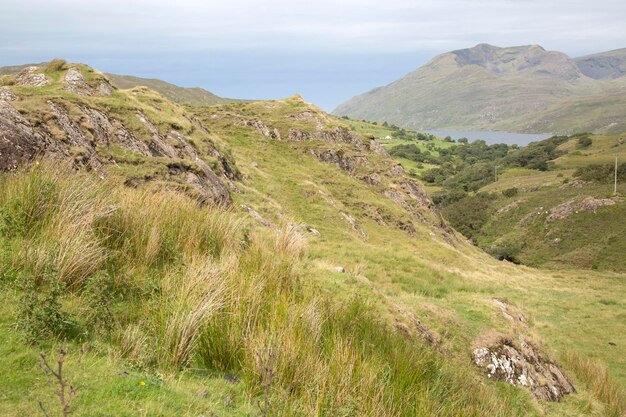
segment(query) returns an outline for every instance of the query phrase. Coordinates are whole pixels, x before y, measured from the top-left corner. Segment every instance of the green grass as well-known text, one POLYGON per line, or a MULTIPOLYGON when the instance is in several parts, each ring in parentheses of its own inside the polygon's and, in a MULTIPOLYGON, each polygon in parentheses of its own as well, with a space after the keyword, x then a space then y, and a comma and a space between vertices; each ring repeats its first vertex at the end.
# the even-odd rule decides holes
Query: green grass
MULTIPOLYGON (((440 415, 526 415, 531 409, 526 393, 507 386, 499 387, 500 401, 494 402, 491 389, 471 383, 477 378, 467 364, 459 370, 454 359, 444 360, 428 347, 394 332, 375 316, 376 304, 349 296, 348 301, 340 304, 314 286, 300 284, 300 280, 315 274, 315 267, 298 267, 303 242, 301 235, 290 229, 269 233, 253 232, 241 248, 240 220, 230 214, 199 207, 185 196, 102 188, 87 177, 69 175, 44 164, 33 170, 2 180, 3 237, 8 238, 8 250, 3 251, 3 296, 19 307, 2 315, 22 329, 45 329, 57 338, 69 338, 74 352, 85 340, 96 347, 83 363, 67 373, 82 383, 81 395, 75 403, 76 415, 107 414, 128 407, 122 414, 149 413, 191 415, 209 407, 219 413, 218 401, 230 387, 214 377, 206 387, 217 391, 205 399, 196 399, 196 388, 201 387, 197 372, 209 375, 230 372, 240 375, 247 394, 242 398, 241 387, 233 388, 233 413, 244 415, 254 408, 241 399, 263 397, 266 367, 271 367, 273 376, 268 383, 272 415, 336 415, 422 415, 436 412, 440 415), (32 301, 21 282, 29 282, 43 294, 58 279, 70 290, 62 295, 58 308, 46 300, 32 301), (103 274, 110 287, 104 310, 89 289, 90 281, 103 274), (75 330, 52 327, 52 314, 58 309, 75 330), (109 331, 89 319, 94 310, 113 326, 109 331), (80 249, 64 246, 65 235, 85 240, 80 249), (43 309, 44 315, 25 316, 23 308, 43 309), (28 251, 14 251, 12 242, 28 242, 28 251), (49 193, 35 197, 41 188, 30 184, 48 184, 49 193), (124 374, 125 362, 138 367, 124 374), (111 410, 96 405, 103 400, 110 404, 111 410), (101 257, 100 263, 92 261, 93 252, 101 257), (64 235, 56 232, 57 225, 63 225, 64 235), (65 251, 58 256, 54 248, 65 251)), ((41 396, 49 408, 55 405, 35 368, 37 351, 19 338, 27 330, 7 331, 4 326, 3 336, 12 350, 2 360, 19 360, 32 373, 23 378, 11 377, 5 382, 12 411, 31 413, 37 409, 32 396, 41 396)), ((29 333, 29 340, 50 351, 57 345, 48 333, 29 333)))

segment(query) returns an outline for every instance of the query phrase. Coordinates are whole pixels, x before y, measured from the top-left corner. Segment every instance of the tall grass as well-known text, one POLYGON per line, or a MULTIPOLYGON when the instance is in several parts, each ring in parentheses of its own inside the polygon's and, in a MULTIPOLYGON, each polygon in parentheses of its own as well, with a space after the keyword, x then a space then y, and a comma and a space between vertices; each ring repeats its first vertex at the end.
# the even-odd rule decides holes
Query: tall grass
POLYGON ((590 391, 605 404, 605 415, 608 417, 626 417, 626 392, 610 375, 607 368, 602 364, 575 351, 570 350, 563 354, 563 361, 569 368, 573 370, 578 379, 585 383, 590 391))
POLYGON ((205 207, 179 193, 130 190, 44 163, 31 169, 2 179, 0 183, 0 230, 3 238, 24 243, 24 249, 10 254, 19 274, 32 277, 43 271, 68 285, 64 306, 76 323, 86 325, 72 305, 90 305, 89 292, 83 290, 97 274, 109 276, 113 284, 109 308, 113 330, 109 333, 95 331, 88 333, 131 362, 174 372, 191 365, 212 371, 233 372, 242 377, 253 399, 261 399, 263 413, 274 416, 520 416, 534 413, 528 394, 513 388, 479 384, 469 365, 448 361, 425 344, 394 332, 365 299, 339 303, 334 296, 302 284, 308 275, 300 261, 305 255, 305 238, 292 226, 273 231, 258 228, 244 234, 240 215, 219 208, 205 207))

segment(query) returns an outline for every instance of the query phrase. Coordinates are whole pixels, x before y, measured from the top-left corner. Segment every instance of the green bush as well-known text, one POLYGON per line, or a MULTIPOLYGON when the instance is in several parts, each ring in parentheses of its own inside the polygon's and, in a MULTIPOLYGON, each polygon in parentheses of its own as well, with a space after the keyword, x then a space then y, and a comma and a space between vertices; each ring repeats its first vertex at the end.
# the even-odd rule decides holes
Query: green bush
POLYGON ((450 204, 443 209, 443 214, 453 227, 465 236, 469 238, 475 238, 483 226, 487 223, 495 209, 495 203, 498 195, 490 193, 479 193, 472 196, 468 196, 450 204))
POLYGON ((511 187, 513 188, 509 188, 502 191, 503 196, 510 198, 515 196, 518 195, 518 191, 519 192, 517 187, 511 187))
POLYGON ((504 241, 496 244, 489 248, 487 252, 494 257, 499 260, 505 260, 517 264, 521 263, 518 258, 521 248, 519 244, 509 241, 504 241))
POLYGON ((71 331, 75 325, 69 314, 63 311, 60 299, 66 288, 64 283, 50 275, 43 278, 25 274, 17 281, 20 294, 16 327, 21 330, 24 340, 28 343, 39 343, 51 338, 67 338, 71 336, 71 331))
MULTIPOLYGON (((573 176, 585 181, 600 183, 610 183, 614 181, 615 171, 615 164, 602 164, 600 165, 590 165, 579 168, 574 172, 573 176)), ((617 173, 618 177, 618 182, 626 181, 626 163, 622 163, 618 165, 617 173)))
POLYGON ((592 144, 592 140, 589 136, 586 135, 579 137, 576 147, 582 149, 590 147, 592 144))

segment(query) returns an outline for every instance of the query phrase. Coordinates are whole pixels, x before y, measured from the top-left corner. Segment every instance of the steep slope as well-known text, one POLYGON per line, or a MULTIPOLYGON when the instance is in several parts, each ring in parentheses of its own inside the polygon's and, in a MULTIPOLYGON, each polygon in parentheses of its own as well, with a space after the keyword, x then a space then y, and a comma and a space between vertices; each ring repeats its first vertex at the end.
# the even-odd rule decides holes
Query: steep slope
MULTIPOLYGON (((40 153, 84 167, 98 175, 59 172, 44 163, 28 172, 4 175, 0 184, 0 278, 2 316, 0 365, 12 372, 1 384, 0 415, 34 414, 47 382, 36 376, 37 347, 26 345, 20 338, 36 331, 60 330, 54 313, 41 329, 38 315, 29 315, 25 304, 43 305, 75 325, 79 335, 69 339, 75 353, 84 339, 95 346, 85 357, 87 371, 71 373, 82 386, 74 415, 133 415, 139 413, 170 415, 343 415, 410 416, 621 415, 623 404, 604 393, 621 393, 618 384, 592 379, 604 369, 584 356, 592 354, 608 366, 616 380, 626 382, 624 355, 607 343, 626 344, 620 301, 608 302, 598 311, 597 300, 613 301, 624 288, 623 276, 593 273, 593 286, 583 273, 554 274, 498 262, 464 241, 445 224, 423 190, 373 139, 356 135, 348 126, 295 96, 282 100, 183 109, 145 88, 99 94, 107 79, 85 67, 76 67, 86 83, 67 84, 69 68, 50 73, 40 69, 29 70, 15 81, 24 84, 4 87, 0 96, 7 113, 22 117, 5 124, 6 151, 7 169, 40 153), (233 205, 225 211, 205 197, 203 207, 178 192, 202 197, 186 173, 202 178, 200 158, 226 188, 233 205), (117 134, 108 135, 87 117, 96 110, 107 118, 117 134), (177 154, 143 155, 141 143, 162 153, 163 144, 172 146, 177 154), (39 152, 23 152, 13 138, 36 143, 39 152), (60 281, 69 285, 60 298, 48 285, 60 281), (41 298, 31 297, 29 284, 40 291, 41 298), (597 326, 581 326, 581 320, 598 321, 597 326), (20 322, 19 332, 7 324, 20 322), (75 141, 78 131, 88 140, 75 141), (72 152, 74 141, 81 152, 72 152)), ((44 348, 57 346, 49 335, 45 337, 44 348)), ((54 398, 48 395, 43 405, 53 405, 54 398)))
POLYGON ((115 85, 119 88, 126 89, 143 86, 159 93, 171 100, 177 103, 200 106, 218 104, 227 102, 230 100, 218 96, 204 89, 197 87, 193 88, 182 87, 157 79, 142 78, 128 75, 121 75, 106 73, 106 75, 111 81, 115 85))
POLYGON ((434 129, 505 130, 524 132, 569 132, 574 129, 614 132, 626 130, 623 120, 619 117, 623 112, 622 102, 626 94, 622 80, 595 80, 583 74, 575 62, 563 53, 548 51, 536 45, 506 48, 480 44, 473 48, 455 51, 439 55, 421 68, 390 84, 353 98, 337 107, 333 113, 359 119, 384 120, 403 126, 421 130, 434 129), (593 100, 594 108, 601 117, 575 124, 577 116, 568 116, 569 111, 585 100, 593 100))

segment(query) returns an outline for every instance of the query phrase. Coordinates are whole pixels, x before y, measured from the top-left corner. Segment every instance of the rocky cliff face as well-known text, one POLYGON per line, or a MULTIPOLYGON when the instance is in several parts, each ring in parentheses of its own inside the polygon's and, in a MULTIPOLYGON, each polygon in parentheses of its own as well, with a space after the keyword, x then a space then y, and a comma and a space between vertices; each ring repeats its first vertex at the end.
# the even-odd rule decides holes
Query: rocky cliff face
POLYGON ((130 94, 117 92, 104 76, 86 67, 72 66, 63 70, 56 81, 42 68, 30 66, 21 71, 15 79, 14 85, 0 87, 0 171, 10 171, 38 157, 69 159, 77 166, 82 166, 106 176, 111 171, 124 171, 123 166, 135 166, 137 172, 145 171, 142 167, 152 167, 141 177, 126 169, 129 184, 150 181, 161 181, 190 191, 201 201, 228 205, 232 201, 225 183, 236 171, 206 135, 185 117, 183 110, 170 103, 165 106, 162 99, 147 90, 136 90, 130 94), (193 132, 196 140, 202 141, 204 150, 210 155, 205 158, 195 149, 187 132, 193 132), (143 107, 140 103, 153 100, 157 105, 143 107), (187 131, 183 133, 181 123, 189 124, 187 131), (215 168, 211 168, 205 159, 214 161, 215 168), (160 125, 158 129, 155 124, 157 119, 160 125), (51 91, 40 91, 45 87, 51 91))

